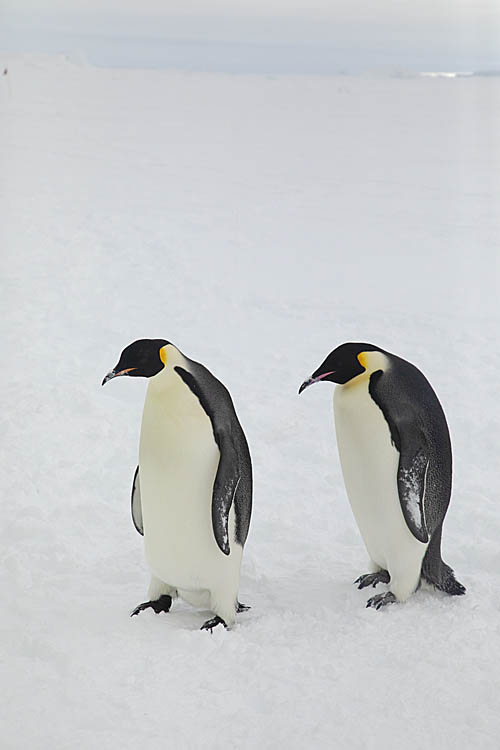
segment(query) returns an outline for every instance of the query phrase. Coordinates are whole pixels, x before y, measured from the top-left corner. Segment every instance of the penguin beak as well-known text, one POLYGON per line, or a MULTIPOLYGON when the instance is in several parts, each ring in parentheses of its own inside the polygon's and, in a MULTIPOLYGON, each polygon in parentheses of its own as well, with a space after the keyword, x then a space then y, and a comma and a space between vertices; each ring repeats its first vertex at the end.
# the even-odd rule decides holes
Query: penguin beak
POLYGON ((329 372, 323 373, 318 376, 314 377, 312 376, 303 382, 300 387, 298 393, 300 396, 301 392, 311 385, 323 379, 329 375, 333 374, 336 371, 331 371, 329 372))
POLYGON ((113 378, 125 375, 131 371, 136 369, 138 368, 131 367, 133 368, 128 368, 120 371, 118 372, 114 369, 107 373, 102 382, 102 386, 106 384, 109 380, 113 379, 113 378))
POLYGON ((298 394, 300 395, 302 392, 304 390, 309 386, 315 382, 314 378, 310 377, 302 383, 299 389, 298 394))

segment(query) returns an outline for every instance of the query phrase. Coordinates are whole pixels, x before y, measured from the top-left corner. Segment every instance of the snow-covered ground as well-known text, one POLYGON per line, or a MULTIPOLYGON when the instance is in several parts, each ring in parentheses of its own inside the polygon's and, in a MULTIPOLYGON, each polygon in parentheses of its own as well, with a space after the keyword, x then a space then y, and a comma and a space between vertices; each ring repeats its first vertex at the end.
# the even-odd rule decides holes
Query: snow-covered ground
POLYGON ((242 76, 95 69, 48 58, 5 59, 10 72, 0 80, 3 405, 1 414, 3 507, 1 528, 2 582, 2 748, 134 749, 141 748, 336 748, 350 750, 378 748, 498 748, 500 728, 500 578, 499 441, 500 83, 498 79, 415 80, 242 76), (255 479, 254 514, 243 564, 240 600, 253 606, 232 632, 198 630, 207 615, 179 602, 168 615, 127 616, 145 596, 149 573, 129 514, 129 491, 136 460, 145 381, 121 379, 101 389, 100 382, 126 344, 140 337, 165 337, 206 365, 229 387, 252 450, 255 479), (422 589, 406 603, 378 612, 364 607, 369 594, 351 584, 366 568, 365 553, 345 495, 335 446, 330 385, 319 385, 297 397, 297 387, 338 343, 351 340, 371 341, 416 363, 430 378, 447 413, 454 445, 455 490, 444 531, 444 554, 469 592, 457 599, 422 589))

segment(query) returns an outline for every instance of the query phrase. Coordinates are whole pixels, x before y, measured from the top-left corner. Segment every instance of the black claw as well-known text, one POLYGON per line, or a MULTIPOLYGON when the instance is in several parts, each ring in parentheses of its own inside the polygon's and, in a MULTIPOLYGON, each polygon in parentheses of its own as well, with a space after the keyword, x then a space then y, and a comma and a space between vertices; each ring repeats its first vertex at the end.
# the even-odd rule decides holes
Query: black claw
POLYGON ((377 611, 382 607, 388 604, 393 603, 397 601, 395 596, 392 592, 388 591, 383 594, 379 594, 372 597, 367 601, 366 608, 374 607, 377 611))
POLYGON ((241 613, 242 612, 247 611, 252 608, 248 605, 243 604, 239 602, 237 602, 237 607, 236 609, 237 613, 241 613))
POLYGON ((390 583, 390 576, 387 570, 381 570, 376 572, 362 575, 355 580, 353 584, 359 584, 357 589, 362 589, 371 585, 374 589, 379 583, 390 583))
POLYGON ((152 607, 156 614, 162 612, 169 612, 172 602, 172 597, 169 595, 162 595, 156 600, 149 601, 142 603, 135 608, 132 612, 130 616, 138 615, 140 612, 152 607))
POLYGON ((227 626, 224 620, 218 616, 215 616, 204 623, 200 629, 203 630, 209 630, 212 634, 213 628, 220 624, 227 628, 227 626))

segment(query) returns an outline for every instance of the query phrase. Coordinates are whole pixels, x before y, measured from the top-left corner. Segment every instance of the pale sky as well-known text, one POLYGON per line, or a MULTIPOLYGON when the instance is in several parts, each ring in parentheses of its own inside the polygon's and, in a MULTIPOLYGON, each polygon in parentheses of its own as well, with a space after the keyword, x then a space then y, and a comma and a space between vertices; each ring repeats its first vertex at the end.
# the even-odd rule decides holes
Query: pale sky
MULTIPOLYGON (((179 41, 218 42, 275 45, 320 45, 314 53, 320 55, 321 45, 326 45, 325 65, 349 65, 354 61, 368 65, 397 64, 423 68, 439 65, 457 69, 477 68, 488 69, 500 67, 500 0, 331 0, 69 0, 0 0, 0 48, 59 45, 61 49, 79 44, 83 54, 90 49, 81 39, 83 34, 126 38, 139 37, 179 41), (57 44, 53 35, 60 35, 57 44)), ((122 64, 127 51, 122 43, 117 42, 117 64, 122 64)), ((129 52, 132 64, 134 55, 141 57, 142 52, 130 42, 129 52)), ((284 55, 294 56, 291 47, 284 55)), ((113 57, 108 44, 107 55, 113 57)))

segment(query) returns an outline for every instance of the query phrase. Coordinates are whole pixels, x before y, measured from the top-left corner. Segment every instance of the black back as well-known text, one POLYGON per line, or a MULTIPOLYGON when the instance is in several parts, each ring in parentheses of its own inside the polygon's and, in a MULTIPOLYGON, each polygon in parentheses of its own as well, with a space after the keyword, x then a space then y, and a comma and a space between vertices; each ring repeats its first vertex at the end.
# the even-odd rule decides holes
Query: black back
POLYGON ((452 481, 452 458, 450 437, 445 415, 436 394, 425 376, 412 364, 394 355, 384 352, 391 362, 391 367, 384 372, 378 370, 370 376, 369 393, 382 411, 389 426, 392 441, 400 454, 398 473, 398 489, 402 508, 408 527, 416 538, 425 543, 442 522, 450 500, 452 481))

